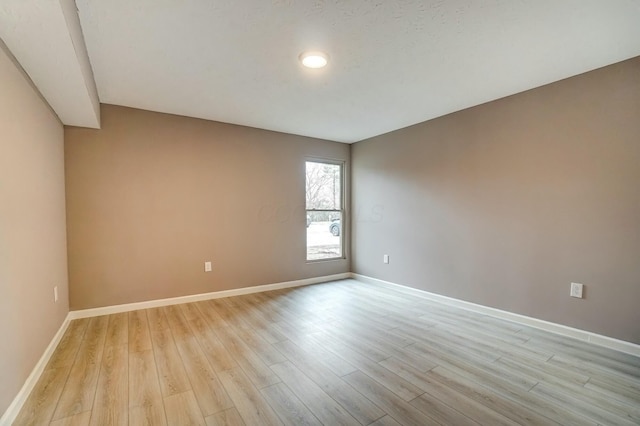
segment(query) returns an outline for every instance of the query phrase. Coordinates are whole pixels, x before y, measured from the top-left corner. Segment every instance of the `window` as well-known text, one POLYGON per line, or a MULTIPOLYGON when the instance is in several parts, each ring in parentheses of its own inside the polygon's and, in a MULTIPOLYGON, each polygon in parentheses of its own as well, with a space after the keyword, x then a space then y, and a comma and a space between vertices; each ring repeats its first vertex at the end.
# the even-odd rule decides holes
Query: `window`
POLYGON ((306 190, 307 260, 310 261, 343 258, 344 215, 343 208, 343 163, 324 161, 306 161, 306 190))

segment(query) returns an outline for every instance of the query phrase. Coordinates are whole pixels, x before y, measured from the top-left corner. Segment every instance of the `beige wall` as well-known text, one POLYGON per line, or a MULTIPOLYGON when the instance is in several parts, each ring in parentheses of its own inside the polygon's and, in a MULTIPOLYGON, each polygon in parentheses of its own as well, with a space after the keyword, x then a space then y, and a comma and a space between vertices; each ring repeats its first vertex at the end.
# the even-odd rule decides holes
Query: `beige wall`
POLYGON ((640 120, 640 57, 609 67, 364 141, 352 146, 353 268, 354 272, 634 342, 640 343, 640 120), (571 281, 585 284, 585 300, 568 297, 571 281), (384 266, 382 259, 385 253, 390 255, 390 264, 384 266))
POLYGON ((8 408, 63 321, 68 311, 65 217, 63 127, 12 59, 0 40, 0 343, 0 416, 8 408), (53 303, 53 288, 56 284, 59 288, 59 303, 53 303))
POLYGON ((346 272, 350 270, 349 260, 306 264, 305 257, 304 165, 306 156, 349 161, 349 145, 232 125, 120 107, 102 105, 102 130, 65 128, 65 145, 70 291, 70 308, 79 309, 157 299, 287 281, 346 272), (213 261, 213 272, 205 273, 203 267, 206 260, 213 261))

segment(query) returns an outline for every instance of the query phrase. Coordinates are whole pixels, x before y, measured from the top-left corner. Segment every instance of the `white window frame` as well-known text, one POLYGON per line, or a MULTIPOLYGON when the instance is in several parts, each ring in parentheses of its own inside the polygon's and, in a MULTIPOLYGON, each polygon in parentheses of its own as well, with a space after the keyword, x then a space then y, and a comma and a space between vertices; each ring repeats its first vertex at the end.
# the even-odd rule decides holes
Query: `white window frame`
POLYGON ((346 259, 345 246, 346 225, 345 208, 345 203, 346 199, 345 194, 345 161, 332 159, 310 157, 305 159, 305 173, 304 175, 305 183, 304 187, 305 191, 304 198, 305 206, 305 225, 306 223, 306 216, 311 212, 336 212, 340 218, 340 255, 334 257, 319 259, 308 259, 308 245, 306 239, 306 231, 305 234, 305 258, 307 263, 313 263, 340 260, 346 259), (307 188, 306 181, 307 177, 306 172, 306 166, 308 162, 318 163, 330 165, 337 165, 340 169, 340 209, 307 209, 306 200, 306 192, 307 188))

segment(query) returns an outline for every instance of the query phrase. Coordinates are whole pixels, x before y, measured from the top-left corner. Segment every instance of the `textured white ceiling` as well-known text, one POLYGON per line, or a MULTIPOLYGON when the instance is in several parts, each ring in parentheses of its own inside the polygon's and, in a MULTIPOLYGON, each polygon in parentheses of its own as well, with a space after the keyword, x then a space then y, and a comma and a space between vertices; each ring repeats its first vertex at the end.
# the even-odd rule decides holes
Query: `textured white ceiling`
POLYGON ((354 142, 640 55, 640 0, 270 0, 76 0, 86 44, 101 102, 221 121, 345 142, 354 142), (322 70, 306 70, 298 62, 298 54, 307 49, 324 50, 331 56, 329 66, 322 70))

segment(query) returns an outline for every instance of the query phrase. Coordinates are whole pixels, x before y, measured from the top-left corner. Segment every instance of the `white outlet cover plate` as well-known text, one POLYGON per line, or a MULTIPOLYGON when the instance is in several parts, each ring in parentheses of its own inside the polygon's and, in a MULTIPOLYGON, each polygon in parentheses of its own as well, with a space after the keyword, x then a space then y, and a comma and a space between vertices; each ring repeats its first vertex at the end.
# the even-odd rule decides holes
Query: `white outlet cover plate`
POLYGON ((209 272, 212 271, 212 264, 209 260, 208 262, 205 262, 205 272, 209 272))
POLYGON ((583 284, 579 283, 571 283, 571 287, 570 294, 571 297, 582 298, 583 296, 583 284))

